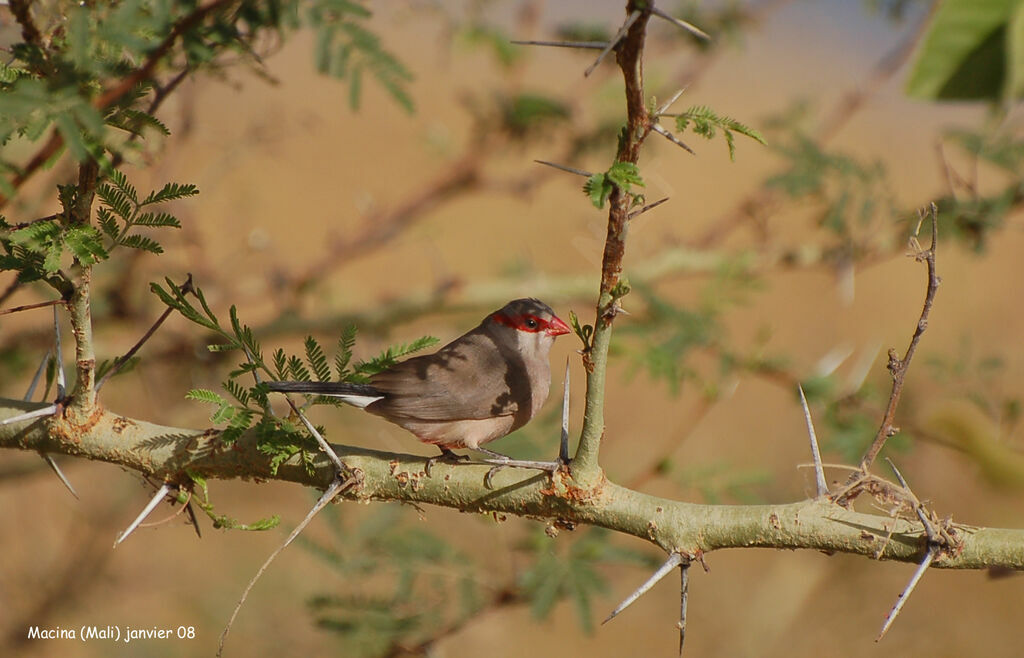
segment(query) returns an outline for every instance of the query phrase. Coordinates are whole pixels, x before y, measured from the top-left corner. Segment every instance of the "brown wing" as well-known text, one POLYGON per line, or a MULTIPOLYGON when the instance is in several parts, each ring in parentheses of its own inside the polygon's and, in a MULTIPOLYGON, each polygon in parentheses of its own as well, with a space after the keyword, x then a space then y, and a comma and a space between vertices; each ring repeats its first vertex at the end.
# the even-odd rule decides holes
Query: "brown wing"
POLYGON ((464 419, 483 419, 509 415, 515 416, 531 408, 528 380, 522 361, 504 356, 495 343, 492 336, 477 328, 433 354, 409 359, 371 378, 371 385, 385 395, 384 399, 369 405, 367 411, 392 419, 404 418, 431 421, 444 421, 464 419))

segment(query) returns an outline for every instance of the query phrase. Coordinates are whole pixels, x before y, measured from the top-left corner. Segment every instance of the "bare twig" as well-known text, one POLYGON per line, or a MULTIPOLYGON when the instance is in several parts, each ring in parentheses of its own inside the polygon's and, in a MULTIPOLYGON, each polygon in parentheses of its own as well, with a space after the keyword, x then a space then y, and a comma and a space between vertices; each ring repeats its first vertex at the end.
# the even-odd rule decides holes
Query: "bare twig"
MULTIPOLYGON (((97 393, 107 381, 118 372, 153 335, 174 310, 172 307, 168 307, 132 348, 122 356, 117 358, 110 369, 96 384, 95 389, 97 393)), ((188 274, 187 279, 178 289, 183 295, 192 291, 192 275, 188 274)))
POLYGON ((59 300, 53 300, 31 304, 24 305, 7 309, 0 309, 0 315, 4 315, 56 305, 63 304, 64 300, 57 299, 59 300))
MULTIPOLYGON (((894 424, 895 414, 903 388, 905 375, 922 336, 928 325, 928 319, 940 281, 936 271, 936 251, 938 232, 937 206, 933 203, 928 211, 931 221, 931 245, 927 250, 917 251, 914 255, 915 260, 927 262, 928 280, 926 295, 922 310, 913 335, 904 356, 901 360, 895 351, 890 348, 888 368, 892 376, 893 383, 889 400, 882 422, 871 445, 860 462, 861 470, 866 472, 873 462, 889 437, 898 432, 894 424)), ((918 226, 918 230, 925 218, 925 214, 921 211, 918 226)), ((916 246, 916 238, 912 238, 912 244, 916 246)))
POLYGON ((222 655, 226 640, 232 626, 241 608, 255 584, 277 556, 300 534, 322 508, 331 502, 336 496, 350 487, 356 482, 355 476, 343 480, 338 476, 329 486, 306 516, 279 547, 270 555, 250 581, 245 589, 220 636, 217 653, 218 657, 222 655))
POLYGON ((623 40, 632 25, 639 19, 642 14, 640 10, 634 9, 629 15, 614 37, 606 45, 595 61, 584 73, 584 77, 588 77, 596 69, 609 53, 613 49, 623 40))
POLYGON ((612 612, 609 616, 602 621, 602 625, 614 618, 647 592, 673 569, 686 561, 682 553, 673 552, 662 566, 638 588, 619 604, 612 612))
POLYGON ((802 386, 798 385, 799 392, 808 432, 809 436, 816 480, 816 497, 822 497, 828 493, 828 489, 824 474, 818 443, 811 415, 805 395, 802 386))

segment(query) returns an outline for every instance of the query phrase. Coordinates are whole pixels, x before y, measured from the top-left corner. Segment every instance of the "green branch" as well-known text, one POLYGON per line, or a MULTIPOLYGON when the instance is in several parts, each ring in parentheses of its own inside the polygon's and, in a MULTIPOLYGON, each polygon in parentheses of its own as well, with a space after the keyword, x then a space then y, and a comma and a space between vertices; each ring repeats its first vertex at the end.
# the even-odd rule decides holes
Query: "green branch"
MULTIPOLYGON (((598 490, 583 490, 565 473, 535 475, 509 468, 494 475, 492 490, 483 485, 489 466, 438 463, 427 478, 422 457, 335 445, 335 451, 361 481, 346 497, 354 500, 399 501, 434 505, 478 513, 500 513, 593 525, 643 538, 666 550, 694 556, 723 548, 761 547, 847 553, 888 560, 917 562, 926 549, 927 539, 918 523, 883 515, 857 513, 818 499, 775 505, 706 505, 686 503, 648 495, 605 481, 598 490)), ((334 468, 323 454, 317 457, 312 470, 296 457, 273 469, 270 457, 257 450, 257 433, 248 430, 228 447, 217 431, 166 427, 104 411, 82 425, 70 417, 0 425, 0 447, 71 455, 112 463, 170 483, 190 486, 194 478, 281 480, 324 489, 335 477, 334 468)), ((1004 568, 1024 571, 1024 530, 952 526, 961 543, 957 550, 938 557, 934 567, 963 569, 1004 568)), ((0 399, 0 421, 40 407, 36 404, 0 399)))

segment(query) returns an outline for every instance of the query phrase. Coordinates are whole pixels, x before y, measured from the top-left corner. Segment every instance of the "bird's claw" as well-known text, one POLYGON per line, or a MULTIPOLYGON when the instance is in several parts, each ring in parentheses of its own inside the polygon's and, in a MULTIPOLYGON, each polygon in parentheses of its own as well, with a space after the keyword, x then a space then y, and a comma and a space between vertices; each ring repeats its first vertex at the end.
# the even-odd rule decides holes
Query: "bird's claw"
POLYGON ((493 484, 492 480, 495 473, 506 468, 518 468, 538 470, 550 473, 557 472, 564 465, 559 461, 546 462, 539 461, 515 460, 501 454, 485 451, 488 454, 492 455, 493 459, 484 459, 484 463, 494 465, 488 471, 484 479, 484 484, 487 489, 493 489, 493 484))
POLYGON ((431 477, 432 469, 435 462, 442 461, 453 464, 471 461, 469 455, 460 455, 448 449, 441 447, 441 454, 427 459, 425 463, 424 472, 427 477, 431 477))

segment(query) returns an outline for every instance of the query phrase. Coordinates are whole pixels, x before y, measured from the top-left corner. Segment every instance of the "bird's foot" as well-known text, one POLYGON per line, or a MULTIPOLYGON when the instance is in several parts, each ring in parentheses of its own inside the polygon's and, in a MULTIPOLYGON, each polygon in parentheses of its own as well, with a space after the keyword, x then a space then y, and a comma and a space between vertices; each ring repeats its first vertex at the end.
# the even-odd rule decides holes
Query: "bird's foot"
POLYGON ((491 458, 482 460, 485 463, 494 465, 486 475, 484 481, 485 487, 489 489, 493 489, 492 478, 498 472, 506 468, 517 468, 537 470, 553 473, 559 470, 564 465, 559 461, 550 461, 516 460, 500 453, 477 447, 476 450, 489 456, 491 458))
POLYGON ((424 471, 427 477, 431 477, 431 474, 434 463, 441 461, 448 463, 455 464, 471 461, 469 455, 460 455, 444 447, 439 447, 442 454, 427 459, 425 465, 424 471))

